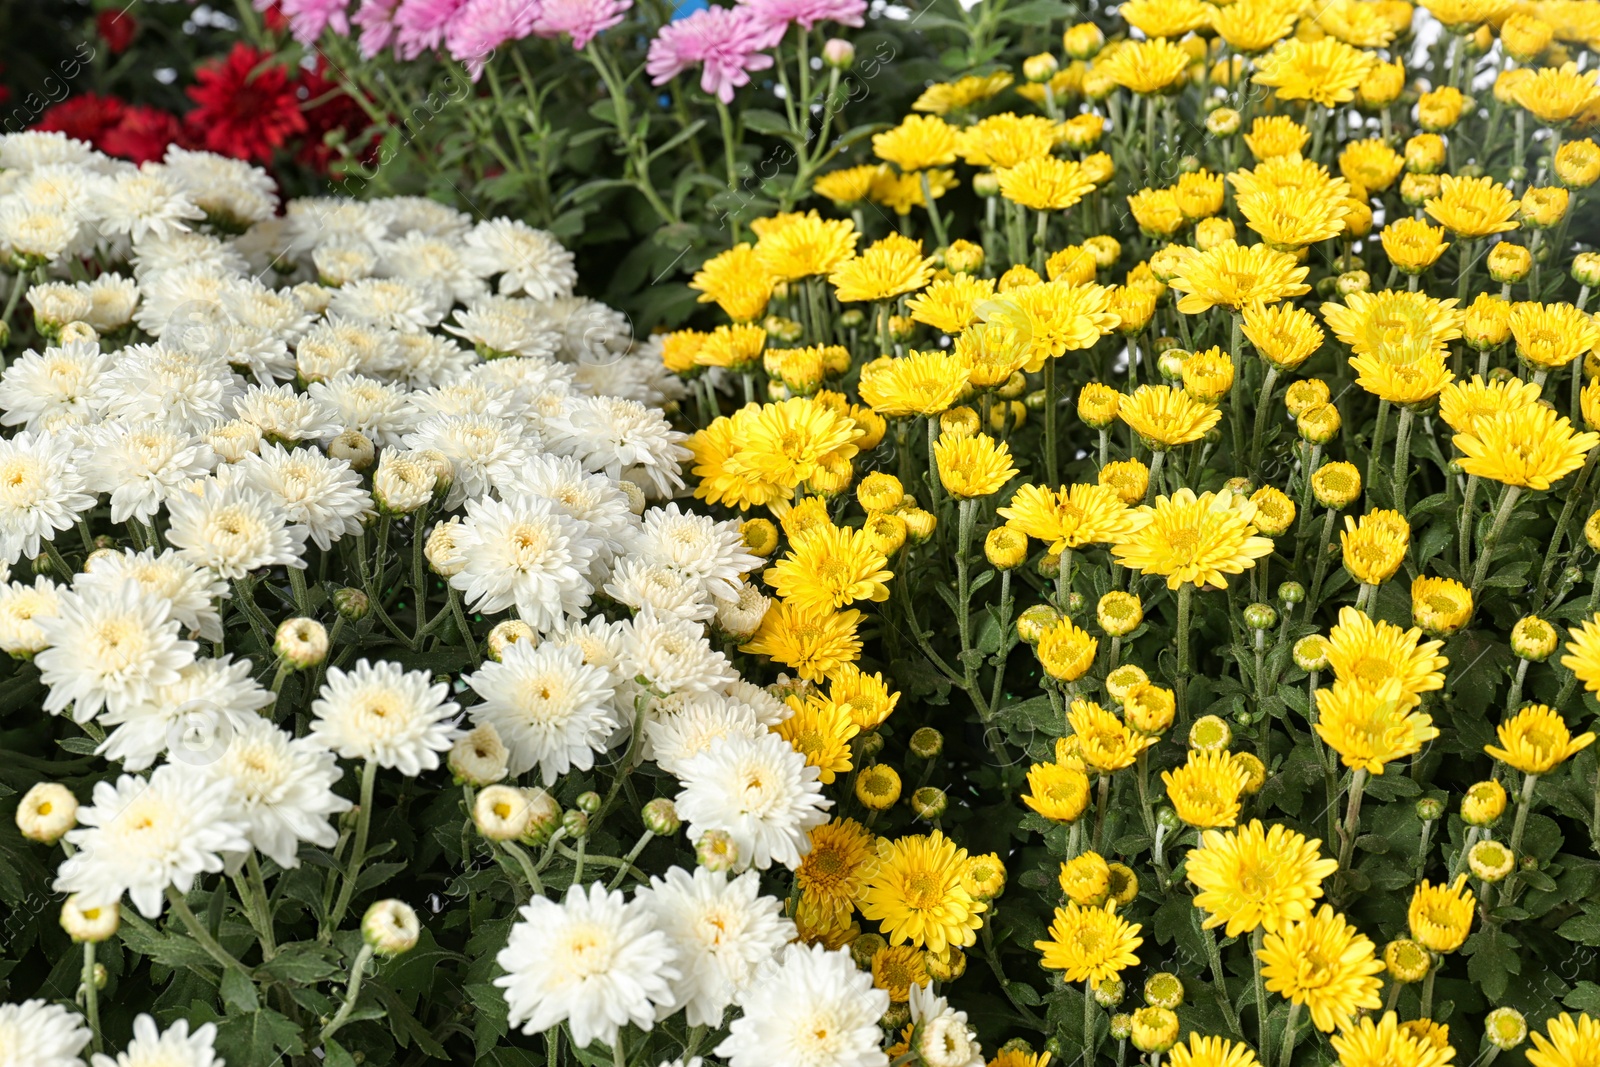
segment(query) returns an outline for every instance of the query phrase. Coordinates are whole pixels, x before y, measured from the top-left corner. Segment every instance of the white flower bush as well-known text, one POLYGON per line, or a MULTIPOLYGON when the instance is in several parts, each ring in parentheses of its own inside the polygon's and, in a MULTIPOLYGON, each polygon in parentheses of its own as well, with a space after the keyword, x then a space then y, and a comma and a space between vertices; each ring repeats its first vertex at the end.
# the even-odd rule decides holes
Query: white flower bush
MULTIPOLYGON (((845 953, 785 949, 797 936, 782 899, 763 894, 760 870, 797 865, 827 812, 816 769, 771 729, 791 713, 778 697, 741 680, 727 653, 757 628, 769 603, 749 580, 761 565, 736 524, 679 507, 687 448, 664 412, 685 389, 619 313, 575 293, 574 257, 551 236, 510 218, 475 220, 428 200, 279 199, 271 179, 245 163, 173 148, 162 162, 132 167, 53 133, 0 137, 0 257, 8 274, 10 343, 0 383, 0 641, 36 720, 74 760, 72 782, 38 781, 18 808, 17 823, 65 899, 61 924, 83 951, 75 1010, 38 1001, 0 1006, 0 1062, 8 1065, 342 1063, 399 1044, 439 1049, 392 957, 468 935, 480 1052, 513 1029, 622 1058, 626 1034, 672 1032, 662 1053, 706 1054, 745 998, 764 1015, 722 1041, 731 1063, 770 1064, 769 1037, 801 1043, 816 1011, 826 1014, 851 1064, 887 1064, 874 1037, 882 1009, 845 953), (162 976, 189 969, 193 1003, 155 999, 116 980, 149 960, 162 976), (684 821, 702 848, 650 851, 684 821), (442 855, 450 877, 411 877, 442 855)), ((789 1062, 836 1062, 797 1044, 789 1062)))

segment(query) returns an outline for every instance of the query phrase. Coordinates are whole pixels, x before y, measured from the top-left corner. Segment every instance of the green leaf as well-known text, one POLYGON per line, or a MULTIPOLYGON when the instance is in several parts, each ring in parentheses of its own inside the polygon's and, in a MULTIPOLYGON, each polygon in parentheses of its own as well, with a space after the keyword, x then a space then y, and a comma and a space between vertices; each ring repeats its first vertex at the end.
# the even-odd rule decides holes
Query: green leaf
POLYGON ((1558 928, 1557 933, 1560 937, 1587 945, 1600 946, 1600 905, 1591 905, 1591 909, 1566 921, 1558 928))
POLYGON ((119 927, 118 936, 129 949, 162 965, 177 970, 198 970, 204 972, 215 972, 216 962, 192 938, 156 931, 142 924, 136 925, 125 922, 119 927))
POLYGON ((1070 18, 1074 13, 1073 7, 1058 0, 1027 0, 1029 1, 1003 11, 997 19, 998 23, 1037 27, 1047 27, 1054 23, 1070 18))
POLYGON ((305 1050, 299 1028, 288 1018, 270 1009, 262 1009, 248 1014, 229 1016, 218 1023, 215 1047, 229 1063, 247 1064, 251 1067, 267 1067, 281 1062, 284 1053, 297 1056, 305 1050))
POLYGON ((356 1067, 356 1062, 352 1055, 334 1040, 330 1039, 325 1043, 324 1052, 323 1067, 356 1067))
POLYGON ((741 120, 745 128, 760 134, 772 136, 783 136, 792 132, 786 117, 770 110, 757 108, 744 110, 741 114, 741 120))
POLYGON ((76 755, 93 755, 99 747, 97 742, 90 738, 77 736, 60 739, 58 743, 63 750, 76 755))
POLYGON ((337 951, 331 946, 312 941, 291 943, 281 946, 271 960, 263 963, 257 970, 275 980, 294 984, 309 985, 317 983, 337 974, 340 970, 337 951))
POLYGON ((254 981, 244 972, 234 967, 230 967, 224 970, 219 991, 224 1004, 231 1010, 243 1014, 255 1013, 261 1006, 254 981))
POLYGON ((1592 1015, 1600 1015, 1600 985, 1588 980, 1582 980, 1563 999, 1563 1003, 1566 1007, 1592 1015))

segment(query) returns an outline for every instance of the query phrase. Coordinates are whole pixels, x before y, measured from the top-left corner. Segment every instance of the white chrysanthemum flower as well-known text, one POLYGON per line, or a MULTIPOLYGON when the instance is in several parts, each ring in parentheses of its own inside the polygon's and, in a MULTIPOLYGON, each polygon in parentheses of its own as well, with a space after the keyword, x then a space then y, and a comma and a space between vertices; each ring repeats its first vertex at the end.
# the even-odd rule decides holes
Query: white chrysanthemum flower
POLYGON ((274 216, 278 202, 275 183, 264 170, 248 163, 209 152, 191 151, 173 145, 168 147, 164 159, 166 173, 182 187, 209 218, 232 232, 237 232, 274 216))
POLYGON ((166 500, 180 487, 211 472, 218 459, 206 444, 187 433, 160 426, 119 422, 96 426, 88 436, 89 447, 80 464, 88 490, 110 494, 111 521, 122 524, 132 518, 149 525, 166 500))
POLYGON ((329 380, 313 381, 307 391, 331 412, 343 430, 360 432, 380 448, 400 447, 404 436, 415 428, 416 417, 404 386, 354 374, 342 374, 329 380))
POLYGON ((378 255, 373 245, 363 241, 333 240, 315 247, 311 252, 311 258, 319 281, 326 286, 337 288, 372 276, 378 268, 378 255))
POLYGON ((325 313, 335 291, 314 282, 300 282, 290 288, 312 316, 320 316, 325 313))
POLYGON ((550 500, 566 513, 588 525, 598 575, 609 573, 613 559, 633 550, 639 523, 629 505, 628 495, 606 476, 586 472, 581 464, 569 457, 541 454, 532 457, 516 471, 512 481, 496 485, 502 496, 532 495, 550 500))
POLYGON ((428 418, 403 440, 410 449, 434 449, 446 457, 453 470, 453 481, 444 506, 452 510, 467 500, 486 496, 493 486, 509 481, 527 458, 532 441, 508 420, 488 415, 441 415, 428 418))
POLYGON ((614 478, 628 477, 659 497, 669 497, 684 485, 679 468, 692 455, 682 443, 687 435, 672 429, 661 411, 648 409, 636 402, 605 396, 587 397, 571 397, 561 415, 547 421, 549 450, 576 458, 589 470, 602 471, 614 478))
POLYGON ((86 322, 98 332, 109 335, 130 325, 139 300, 139 289, 134 279, 122 275, 105 273, 91 281, 78 283, 77 288, 90 298, 91 305, 86 322))
POLYGON ((0 1062, 7 1067, 83 1067, 79 1054, 93 1037, 80 1014, 40 999, 31 999, 18 1003, 0 1004, 0 1062))
POLYGON ((509 750, 509 771, 516 776, 537 768, 546 787, 573 768, 591 770, 595 753, 602 751, 618 724, 611 712, 612 685, 607 670, 585 664, 578 649, 518 640, 505 649, 499 662, 490 661, 463 679, 484 701, 468 711, 474 722, 493 726, 509 750))
POLYGON ((751 583, 743 582, 739 585, 737 599, 715 599, 715 626, 720 632, 740 641, 747 640, 756 633, 773 601, 751 583))
POLYGON ((410 400, 419 422, 436 417, 489 416, 517 422, 519 413, 513 409, 516 402, 514 390, 497 387, 468 376, 461 376, 442 384, 410 394, 410 400))
POLYGON ((422 453, 390 448, 381 452, 373 478, 373 495, 378 504, 389 512, 407 515, 433 500, 438 478, 438 470, 422 453))
POLYGON ((267 438, 285 442, 331 438, 340 432, 334 413, 310 395, 296 392, 289 384, 272 386, 256 385, 248 388, 234 403, 236 416, 257 426, 267 438))
POLYGON ((56 347, 47 347, 42 354, 30 350, 7 366, 0 378, 0 424, 37 431, 46 420, 66 419, 77 424, 88 423, 94 412, 94 394, 97 385, 111 365, 113 358, 92 341, 75 341, 56 347))
POLYGON ((164 237, 193 228, 189 224, 203 219, 206 214, 190 198, 183 187, 164 173, 158 164, 147 164, 137 170, 125 172, 104 182, 96 199, 95 208, 103 229, 110 234, 127 236, 136 243, 148 236, 164 237))
POLYGON ((219 278, 226 275, 240 276, 252 272, 252 266, 233 244, 210 234, 180 231, 163 236, 149 236, 135 245, 131 259, 135 277, 144 286, 156 276, 175 270, 192 270, 219 278))
POLYGON ((478 353, 488 358, 512 356, 543 357, 555 355, 560 343, 560 334, 540 319, 534 306, 528 302, 504 297, 485 297, 477 300, 467 307, 456 311, 453 323, 445 326, 446 331, 472 344, 478 353))
POLYGON ((399 664, 385 661, 374 664, 363 658, 349 673, 331 665, 318 699, 313 703, 312 736, 344 758, 368 760, 411 776, 439 767, 439 753, 448 750, 459 732, 450 723, 460 707, 446 698, 450 688, 444 684, 435 685, 426 671, 405 672, 399 664))
POLYGON ((60 260, 78 243, 80 231, 79 216, 50 209, 31 207, 23 202, 7 199, 0 202, 0 250, 13 268, 53 264, 60 260))
POLYGON ((608 357, 603 360, 582 362, 573 364, 574 383, 580 393, 592 395, 602 395, 633 401, 648 407, 659 406, 659 397, 654 388, 654 376, 637 360, 627 357, 608 357))
POLYGON ((147 1014, 141 1014, 134 1020, 133 1039, 126 1048, 115 1057, 99 1053, 93 1055, 90 1067, 222 1067, 223 1060, 217 1056, 213 1046, 216 1034, 216 1025, 208 1022, 191 1032, 188 1020, 177 1019, 167 1031, 160 1031, 154 1019, 147 1014))
POLYGON ((676 866, 637 893, 636 902, 653 915, 656 924, 677 948, 679 979, 673 983, 676 1007, 684 1008, 689 1026, 720 1027, 724 1012, 796 935, 793 924, 781 915, 782 901, 760 894, 759 876, 752 871, 731 878, 724 872, 714 872, 701 865, 692 874, 676 866))
POLYGON ((147 594, 133 581, 114 587, 61 593, 56 614, 37 619, 50 646, 34 658, 44 684, 50 688, 42 707, 52 714, 59 714, 71 705, 74 720, 87 723, 103 708, 114 715, 148 700, 158 688, 178 681, 180 671, 194 660, 196 644, 180 638, 178 620, 171 618, 168 602, 147 594))
POLYGON ((384 274, 394 278, 440 286, 451 302, 468 303, 487 293, 487 286, 480 275, 466 263, 459 235, 437 236, 415 230, 381 248, 380 268, 384 274))
POLYGON ((537 301, 570 295, 577 280, 573 254, 546 231, 537 230, 520 221, 502 217, 478 223, 465 237, 465 258, 470 267, 483 276, 499 275, 498 292, 509 295, 523 292, 537 301))
POLYGON ((28 130, 0 136, 0 170, 17 170, 25 173, 53 164, 71 164, 84 165, 93 164, 99 155, 89 143, 69 137, 63 132, 28 130))
POLYGON ((187 894, 198 875, 223 870, 222 853, 250 848, 242 826, 228 818, 227 787, 181 765, 163 765, 147 779, 125 773, 114 783, 102 780, 95 785, 91 804, 78 810, 79 828, 67 833, 65 840, 77 849, 61 866, 52 887, 59 892, 80 893, 85 902, 102 905, 118 902, 125 891, 143 916, 154 919, 163 911, 163 895, 168 886, 187 894))
POLYGON ((135 322, 142 330, 164 340, 168 346, 197 354, 228 359, 232 332, 221 298, 232 280, 210 266, 198 265, 179 267, 147 275, 140 279, 142 298, 135 312, 135 322))
POLYGON ((547 322, 562 335, 561 354, 564 359, 575 362, 608 363, 630 350, 632 342, 632 328, 626 315, 620 311, 591 298, 582 296, 565 296, 546 301, 541 307, 547 322))
POLYGON ((585 1048, 596 1042, 614 1044, 620 1028, 630 1023, 648 1031, 654 1024, 659 1009, 673 1003, 671 983, 678 978, 675 948, 644 909, 596 883, 586 887, 574 884, 560 903, 538 896, 520 910, 521 916, 496 960, 507 973, 493 981, 502 989, 509 1008, 509 1022, 531 1036, 566 1022, 576 1048, 585 1048))
POLYGON ((983 1067, 985 1061, 975 1034, 968 1024, 966 1012, 952 1009, 945 998, 934 993, 930 985, 913 984, 910 991, 910 1009, 913 1027, 912 1045, 919 1061, 933 1067, 983 1067))
POLYGON ((250 659, 233 660, 231 654, 216 658, 197 659, 180 670, 176 682, 158 687, 146 700, 114 714, 101 715, 102 725, 114 727, 96 753, 123 763, 126 770, 144 770, 164 754, 170 754, 173 762, 202 766, 216 758, 238 731, 260 718, 261 710, 273 704, 275 697, 252 677, 250 659))
POLYGON ((127 581, 135 582, 146 594, 166 601, 172 618, 176 619, 184 630, 211 641, 222 641, 224 633, 216 602, 229 595, 229 586, 212 572, 195 566, 170 549, 158 553, 153 548, 138 552, 126 549, 119 553, 100 554, 87 561, 85 571, 74 579, 74 590, 113 588, 127 581))
POLYGON ((333 846, 339 834, 328 818, 350 809, 353 805, 332 790, 342 776, 333 753, 312 738, 296 738, 258 716, 237 729, 219 757, 203 766, 202 774, 227 783, 230 803, 228 817, 244 826, 249 844, 283 868, 299 866, 298 849, 302 841, 325 848, 333 846))
POLYGON ((60 590, 51 580, 41 575, 36 577, 32 586, 19 582, 11 582, 0 586, 0 650, 16 658, 30 658, 49 646, 49 641, 37 620, 55 617, 59 613, 60 590))
POLYGON ((873 986, 871 975, 857 968, 846 950, 829 951, 821 945, 807 946, 796 944, 786 947, 778 965, 759 974, 738 1000, 742 1015, 730 1024, 728 1037, 714 1050, 732 1067, 887 1067, 889 1060, 881 1048, 882 1036, 879 1021, 890 1005, 888 993, 873 986))
POLYGON ((487 498, 468 501, 458 543, 467 565, 449 581, 466 594, 475 611, 494 613, 514 606, 522 619, 540 633, 554 628, 564 616, 581 617, 590 600, 592 586, 587 575, 594 551, 582 538, 586 530, 549 501, 529 496, 509 502, 487 498))
POLYGON ((234 400, 243 391, 224 357, 198 349, 187 349, 160 342, 127 346, 116 353, 116 359, 97 384, 93 402, 107 417, 133 423, 152 422, 201 434, 231 417, 234 400))
POLYGON ((239 419, 232 419, 218 424, 203 433, 202 438, 223 463, 234 464, 241 462, 246 456, 258 453, 262 443, 262 436, 258 427, 239 419))
POLYGON ((168 502, 169 521, 168 540, 188 562, 213 570, 222 577, 235 581, 263 567, 282 566, 305 568, 304 547, 307 529, 290 523, 286 510, 264 492, 233 481, 225 485, 213 478, 202 482, 195 491, 178 492, 168 502))
POLYGON ((330 309, 334 313, 377 324, 406 333, 420 332, 438 324, 449 310, 451 302, 450 294, 438 283, 423 279, 389 278, 365 278, 346 283, 335 292, 330 302, 330 309))
POLYGON ((496 390, 509 389, 517 394, 517 406, 522 409, 533 403, 537 394, 553 390, 559 396, 565 396, 570 392, 573 370, 571 366, 546 357, 509 356, 477 363, 468 370, 472 378, 496 390))
POLYGON ((53 540, 56 532, 70 528, 82 514, 95 505, 95 498, 85 491, 84 479, 75 468, 72 458, 72 442, 63 436, 37 435, 24 431, 10 438, 0 438, 0 561, 9 566, 25 555, 32 559, 41 553, 41 540, 53 540))
POLYGON ((764 725, 771 727, 790 718, 794 710, 767 689, 740 678, 730 683, 722 691, 727 698, 750 707, 764 725))
MULTIPOLYGON (((609 621, 597 613, 580 621, 572 618, 563 619, 556 627, 543 635, 542 641, 557 647, 577 647, 586 664, 604 669, 609 672, 612 686, 620 693, 631 680, 623 675, 626 634, 629 624, 609 621)), ((631 707, 631 697, 627 701, 617 700, 617 707, 631 707)))
MULTIPOLYGON (((688 761, 729 737, 740 736, 757 741, 767 730, 749 706, 717 695, 701 694, 685 700, 668 714, 652 714, 645 724, 645 738, 648 743, 648 758, 653 758, 662 769, 677 776, 688 761)), ((658 701, 656 711, 666 702, 658 701)))
POLYGON ((345 374, 363 374, 383 377, 395 365, 396 341, 402 335, 381 326, 335 317, 315 325, 297 340, 295 347, 296 368, 299 377, 308 382, 328 381, 345 374))
POLYGON ((775 862, 794 870, 810 848, 809 831, 827 820, 828 800, 822 796, 818 771, 778 735, 770 733, 754 739, 733 735, 683 763, 678 775, 682 788, 675 801, 680 815, 688 824, 691 841, 710 829, 727 832, 737 844, 742 865, 765 870, 775 862))
POLYGON ((325 551, 343 536, 361 534, 363 518, 372 512, 372 500, 359 475, 344 461, 331 458, 316 449, 298 448, 291 451, 273 443, 261 446, 259 454, 246 457, 236 467, 244 484, 267 494, 285 510, 290 521, 305 527, 311 540, 325 551))
POLYGON ((380 201, 355 200, 347 196, 298 197, 285 204, 285 216, 289 223, 294 250, 298 255, 322 245, 355 242, 374 247, 386 238, 387 228, 380 201))
POLYGON ((760 568, 764 561, 747 550, 737 520, 720 521, 710 516, 680 510, 675 502, 663 508, 651 508, 644 513, 636 546, 639 558, 685 571, 700 582, 707 596, 731 599, 737 597, 742 577, 760 568))
POLYGON ((624 672, 629 677, 644 677, 658 693, 698 693, 717 692, 738 677, 721 651, 712 649, 700 624, 659 615, 647 605, 634 617, 628 630, 624 656, 624 672))
POLYGON ((398 238, 416 232, 439 238, 460 238, 472 225, 471 215, 425 196, 395 196, 369 201, 378 216, 385 224, 390 235, 398 238))
POLYGON ((30 286, 27 292, 27 300, 34 313, 35 323, 42 327, 60 328, 71 322, 84 320, 92 310, 92 300, 73 285, 63 282, 48 282, 30 286))
MULTIPOLYGON (((223 291, 222 303, 231 320, 239 325, 272 337, 275 341, 292 343, 311 327, 314 317, 292 289, 274 289, 253 278, 233 280, 223 291)), ((236 363, 245 362, 234 356, 231 360, 236 363)))
POLYGON ((396 334, 396 359, 393 374, 413 389, 425 389, 442 383, 461 373, 478 360, 476 353, 462 347, 451 338, 431 333, 396 334))
POLYGON ((705 594, 701 582, 693 575, 679 568, 630 556, 617 562, 603 588, 605 593, 616 601, 637 611, 649 607, 658 615, 694 622, 708 622, 716 612, 711 598, 705 594))

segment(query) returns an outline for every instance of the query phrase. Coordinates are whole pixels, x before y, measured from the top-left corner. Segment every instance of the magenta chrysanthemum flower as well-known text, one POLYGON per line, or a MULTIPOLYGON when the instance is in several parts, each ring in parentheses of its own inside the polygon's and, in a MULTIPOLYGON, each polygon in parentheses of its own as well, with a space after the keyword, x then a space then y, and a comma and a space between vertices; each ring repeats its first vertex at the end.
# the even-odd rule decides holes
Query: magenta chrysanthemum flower
POLYGON ((632 0, 542 0, 534 14, 533 32, 543 37, 555 38, 564 34, 570 35, 574 49, 581 50, 599 33, 620 23, 626 11, 632 7, 632 0))
POLYGON ((496 50, 508 41, 520 40, 532 33, 539 8, 538 0, 468 0, 449 24, 445 33, 445 47, 452 57, 465 65, 473 81, 479 80, 486 63, 496 50))
POLYGON ((396 56, 403 60, 412 60, 424 52, 437 49, 442 42, 447 25, 463 5, 464 0, 402 0, 393 17, 395 29, 394 48, 396 56))
POLYGON ((762 53, 769 32, 762 27, 748 7, 727 8, 712 6, 664 26, 649 47, 646 66, 654 85, 665 84, 684 70, 697 64, 703 65, 700 87, 726 104, 731 102, 736 88, 750 83, 750 73, 773 67, 773 57, 762 53))
POLYGON ((739 0, 740 5, 750 11, 763 33, 762 48, 775 47, 783 37, 792 22, 809 32, 818 22, 829 21, 856 28, 863 27, 867 5, 866 0, 739 0))
POLYGON ((361 0, 360 6, 351 19, 352 24, 360 29, 359 50, 364 59, 370 60, 390 44, 395 35, 394 12, 400 0, 361 0))
MULTIPOLYGON (((279 9, 288 21, 293 37, 302 44, 309 45, 318 39, 325 29, 330 28, 342 36, 349 33, 348 0, 282 0, 278 4, 279 9)), ((265 10, 272 5, 272 0, 253 0, 257 10, 265 10)))

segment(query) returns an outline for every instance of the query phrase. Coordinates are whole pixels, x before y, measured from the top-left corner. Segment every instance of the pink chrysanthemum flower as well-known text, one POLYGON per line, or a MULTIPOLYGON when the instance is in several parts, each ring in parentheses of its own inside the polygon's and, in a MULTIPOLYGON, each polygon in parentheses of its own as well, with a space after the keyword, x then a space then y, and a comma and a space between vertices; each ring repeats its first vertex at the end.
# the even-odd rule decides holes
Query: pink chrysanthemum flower
POLYGON ((495 51, 509 41, 520 40, 532 33, 539 6, 537 0, 468 0, 457 15, 452 19, 445 32, 445 47, 452 57, 465 65, 473 81, 480 79, 484 66, 495 51))
POLYGON ((397 58, 408 61, 416 58, 424 52, 437 49, 442 42, 447 25, 462 7, 465 0, 402 0, 394 14, 394 50, 397 58))
POLYGON ((564 34, 570 35, 574 49, 581 50, 599 33, 620 23, 626 11, 632 7, 632 0, 541 0, 534 14, 533 32, 543 37, 555 38, 564 34))
MULTIPOLYGON (((302 44, 309 45, 319 38, 324 30, 330 28, 342 36, 349 33, 348 7, 350 0, 280 0, 278 8, 288 21, 293 37, 302 44)), ((272 5, 272 0, 253 0, 256 10, 264 10, 272 5)))
POLYGON ((702 64, 701 88, 726 104, 731 102, 736 88, 750 83, 750 73, 773 67, 773 57, 762 53, 768 34, 748 7, 727 8, 712 6, 664 26, 649 47, 646 66, 654 85, 663 85, 691 66, 702 64))
POLYGON ((867 6, 866 0, 739 0, 740 6, 750 11, 763 34, 762 48, 775 47, 783 37, 791 23, 798 24, 803 30, 810 31, 818 22, 829 21, 856 28, 862 27, 867 6))
POLYGON ((351 19, 352 24, 360 29, 359 50, 364 59, 370 60, 390 44, 395 36, 394 12, 400 0, 361 0, 360 6, 351 19))

